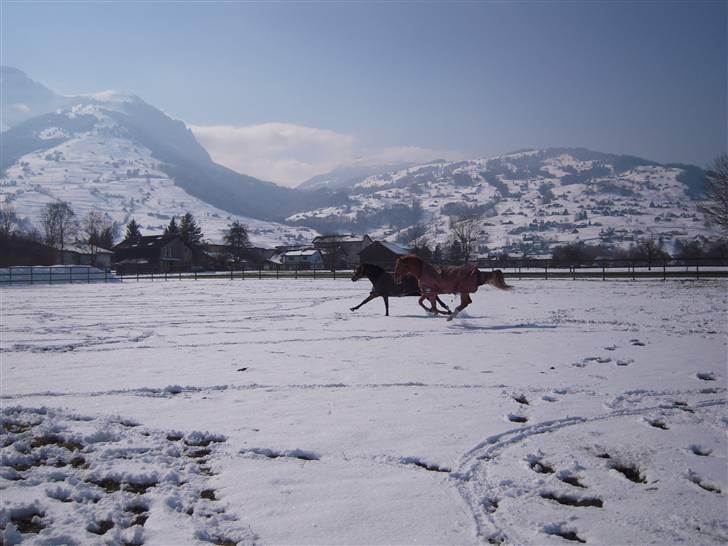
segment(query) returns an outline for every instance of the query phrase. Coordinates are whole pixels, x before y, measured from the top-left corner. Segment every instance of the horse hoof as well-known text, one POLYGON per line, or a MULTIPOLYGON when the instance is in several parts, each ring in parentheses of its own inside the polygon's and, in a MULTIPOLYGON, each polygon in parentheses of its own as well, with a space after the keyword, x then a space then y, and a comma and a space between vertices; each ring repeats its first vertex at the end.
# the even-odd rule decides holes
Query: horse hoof
POLYGON ((351 309, 350 307, 350 311, 354 312, 355 310, 356 312, 356 309, 352 307, 351 309))

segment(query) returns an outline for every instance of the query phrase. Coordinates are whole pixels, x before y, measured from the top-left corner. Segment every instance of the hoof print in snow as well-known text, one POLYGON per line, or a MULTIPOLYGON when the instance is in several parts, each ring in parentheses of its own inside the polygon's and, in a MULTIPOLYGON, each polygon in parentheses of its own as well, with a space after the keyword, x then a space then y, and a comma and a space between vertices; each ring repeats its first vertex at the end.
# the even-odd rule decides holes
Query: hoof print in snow
POLYGON ((417 466, 431 472, 450 473, 451 469, 447 467, 442 466, 432 463, 428 463, 417 457, 402 457, 398 460, 400 464, 417 466))
POLYGON ((633 359, 629 358, 627 359, 619 359, 616 361, 616 365, 621 367, 625 367, 633 363, 634 361, 633 359))
POLYGON ((578 488, 586 489, 587 487, 580 481, 579 477, 565 472, 561 472, 558 476, 558 479, 563 482, 578 488))
POLYGON ((200 492, 200 498, 208 500, 213 501, 217 500, 214 489, 206 489, 200 492))
POLYGON ((642 484, 647 483, 645 479, 642 475, 639 469, 635 466, 627 464, 623 464, 615 461, 609 464, 608 467, 620 473, 624 476, 629 480, 633 482, 642 484))
POLYGON ((305 461, 315 461, 320 460, 320 456, 316 453, 309 451, 298 449, 283 451, 279 451, 267 448, 253 448, 249 449, 244 449, 239 452, 243 455, 247 455, 249 454, 261 456, 272 459, 285 458, 299 459, 305 461))
POLYGON ((525 395, 520 394, 522 395, 514 396, 513 399, 520 404, 524 405, 528 405, 530 404, 525 395))
POLYGON ((646 344, 638 339, 631 339, 630 342, 633 346, 645 346, 646 344))
POLYGON ((646 421, 650 426, 663 430, 669 430, 670 427, 663 421, 659 419, 646 419, 646 421))
POLYGON ((552 492, 543 492, 539 495, 544 499, 551 500, 563 505, 574 507, 594 507, 603 508, 603 502, 601 499, 594 497, 585 497, 581 498, 570 495, 562 495, 552 492))
POLYGON ((241 367, 243 368, 239 368, 235 371, 239 372, 243 372, 248 370, 248 367, 241 367))
POLYGON ((206 447, 213 443, 221 443, 226 441, 226 437, 222 435, 219 435, 195 431, 188 434, 184 437, 184 444, 191 447, 206 447))
POLYGON ((530 468, 535 472, 545 474, 552 474, 555 472, 554 468, 549 465, 543 461, 542 456, 536 455, 529 455, 527 458, 527 462, 530 468))
POLYGON ((561 524, 551 524, 553 525, 548 525, 543 529, 545 533, 549 535, 558 536, 566 540, 581 543, 585 543, 587 541, 578 536, 576 530, 572 528, 565 527, 561 524))
POLYGON ((68 439, 66 439, 59 435, 55 434, 49 434, 35 437, 31 442, 31 447, 34 448, 42 447, 51 445, 60 447, 72 452, 75 451, 79 451, 83 449, 84 445, 78 442, 68 439))
POLYGON ((524 416, 515 414, 508 414, 507 417, 508 420, 515 423, 526 423, 528 420, 528 418, 524 416))
POLYGON ((486 512, 492 514, 496 512, 499 506, 499 499, 495 497, 485 497, 481 502, 482 505, 486 512))
POLYGON ((716 377, 714 373, 710 372, 700 372, 696 374, 697 378, 704 381, 716 381, 716 377))
POLYGON ((704 456, 702 457, 708 456, 712 454, 712 449, 703 447, 699 445, 695 444, 690 444, 689 448, 692 453, 698 456, 704 456))
POLYGON ((167 434, 166 439, 171 442, 175 442, 180 440, 184 437, 182 433, 178 432, 172 432, 167 434))
POLYGON ((716 494, 721 494, 721 489, 717 486, 705 480, 692 471, 688 472, 687 479, 704 490, 716 494))
POLYGON ((211 450, 206 448, 202 448, 200 449, 191 449, 186 451, 186 456, 190 458, 197 459, 201 459, 208 456, 211 452, 211 450))

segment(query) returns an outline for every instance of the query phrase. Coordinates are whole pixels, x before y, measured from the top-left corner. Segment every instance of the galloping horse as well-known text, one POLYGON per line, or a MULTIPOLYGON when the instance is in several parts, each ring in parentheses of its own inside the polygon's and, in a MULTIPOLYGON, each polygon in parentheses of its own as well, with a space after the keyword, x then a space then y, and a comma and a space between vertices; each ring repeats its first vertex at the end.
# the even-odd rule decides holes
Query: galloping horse
MULTIPOLYGON (((417 280, 411 277, 405 278, 401 284, 395 283, 393 278, 390 274, 380 267, 372 264, 360 264, 355 271, 351 279, 353 281, 357 281, 363 277, 367 277, 373 285, 369 296, 362 301, 359 305, 350 308, 351 311, 356 311, 365 304, 377 297, 382 297, 385 304, 386 316, 389 316, 389 308, 388 297, 419 296, 421 295, 417 280)), ((451 313, 450 309, 438 298, 436 300, 447 310, 447 314, 451 313)))
POLYGON ((428 313, 438 313, 435 303, 438 294, 460 293, 461 302, 447 320, 452 320, 466 307, 472 302, 469 294, 477 291, 480 285, 489 284, 501 290, 507 290, 513 288, 505 283, 502 271, 482 272, 474 265, 436 267, 413 255, 398 258, 395 269, 394 280, 398 283, 402 282, 405 275, 410 274, 417 279, 421 295, 419 303, 428 313), (426 298, 431 302, 431 309, 427 308, 423 303, 426 298))

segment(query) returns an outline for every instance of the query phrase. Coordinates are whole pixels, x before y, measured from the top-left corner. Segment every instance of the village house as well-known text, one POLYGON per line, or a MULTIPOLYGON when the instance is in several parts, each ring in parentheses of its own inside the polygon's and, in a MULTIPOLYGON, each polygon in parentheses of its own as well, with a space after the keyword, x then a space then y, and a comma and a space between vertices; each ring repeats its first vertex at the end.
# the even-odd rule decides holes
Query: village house
POLYGON ((395 267, 396 262, 399 257, 411 254, 410 250, 397 244, 385 241, 375 241, 359 253, 359 257, 360 263, 364 263, 376 265, 383 268, 388 271, 393 271, 395 267))
POLYGON ((288 250, 274 256, 270 259, 271 263, 279 266, 284 269, 291 270, 303 270, 324 269, 324 261, 321 252, 317 249, 300 249, 298 250, 288 250))
POLYGON ((112 264, 113 252, 100 247, 94 247, 92 248, 87 245, 81 244, 75 245, 66 245, 63 250, 59 251, 60 260, 59 258, 60 265, 87 265, 103 269, 110 269, 112 264))
POLYGON ((320 250, 325 263, 330 268, 341 269, 355 269, 359 264, 359 253, 368 246, 372 244, 372 239, 367 235, 362 236, 352 234, 350 235, 324 235, 315 237, 312 242, 314 248, 320 250))
POLYGON ((113 247, 115 268, 118 274, 153 273, 163 273, 183 270, 192 266, 193 252, 177 234, 162 235, 144 236, 137 240, 126 240, 113 247))

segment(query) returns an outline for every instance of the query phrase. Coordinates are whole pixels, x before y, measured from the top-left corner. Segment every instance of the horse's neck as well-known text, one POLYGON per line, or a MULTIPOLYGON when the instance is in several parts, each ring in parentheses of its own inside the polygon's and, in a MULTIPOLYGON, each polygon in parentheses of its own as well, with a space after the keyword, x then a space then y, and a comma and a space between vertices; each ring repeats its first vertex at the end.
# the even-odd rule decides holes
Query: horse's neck
POLYGON ((383 269, 371 267, 366 267, 366 274, 371 283, 375 284, 377 280, 381 277, 382 273, 385 273, 383 269))

